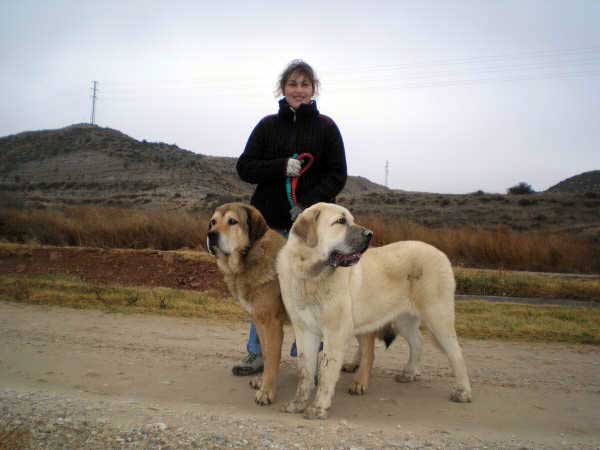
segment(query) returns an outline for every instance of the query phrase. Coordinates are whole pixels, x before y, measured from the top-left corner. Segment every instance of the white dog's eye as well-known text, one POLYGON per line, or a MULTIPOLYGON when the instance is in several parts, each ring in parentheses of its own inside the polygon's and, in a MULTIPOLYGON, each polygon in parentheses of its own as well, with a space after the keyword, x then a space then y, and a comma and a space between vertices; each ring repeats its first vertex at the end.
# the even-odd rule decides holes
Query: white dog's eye
POLYGON ((346 218, 344 217, 340 217, 336 222, 336 223, 341 224, 346 224, 347 222, 346 218))
POLYGON ((216 224, 216 220, 215 219, 211 219, 213 220, 210 220, 209 225, 209 227, 211 227, 215 225, 216 224))
POLYGON ((234 225, 238 223, 238 221, 232 218, 231 217, 228 221, 229 226, 230 225, 234 225))

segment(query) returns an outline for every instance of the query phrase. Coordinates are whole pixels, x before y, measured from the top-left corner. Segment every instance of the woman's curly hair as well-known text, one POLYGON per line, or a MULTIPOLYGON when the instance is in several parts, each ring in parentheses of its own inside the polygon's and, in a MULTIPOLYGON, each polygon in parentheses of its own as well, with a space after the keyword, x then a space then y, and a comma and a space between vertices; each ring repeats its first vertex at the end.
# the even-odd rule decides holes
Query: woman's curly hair
POLYGON ((314 96, 318 96, 320 89, 320 82, 313 68, 306 62, 300 59, 294 59, 289 63, 281 74, 279 78, 277 87, 275 91, 275 95, 284 95, 284 88, 291 75, 297 73, 305 76, 312 84, 314 92, 314 96))

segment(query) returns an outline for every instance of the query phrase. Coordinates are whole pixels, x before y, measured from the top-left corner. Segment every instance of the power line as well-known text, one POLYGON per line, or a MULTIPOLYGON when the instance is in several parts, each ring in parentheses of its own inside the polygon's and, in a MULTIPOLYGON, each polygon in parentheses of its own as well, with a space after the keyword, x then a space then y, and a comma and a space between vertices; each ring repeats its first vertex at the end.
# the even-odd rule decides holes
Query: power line
MULTIPOLYGON (((389 80, 377 79, 335 82, 335 88, 330 91, 363 91, 367 89, 392 91, 399 90, 429 88, 448 88, 480 84, 556 80, 566 80, 584 77, 600 77, 600 67, 591 70, 540 72, 535 74, 517 73, 482 73, 480 77, 469 77, 469 74, 459 74, 452 77, 422 78, 393 79, 389 80)), ((242 89, 231 86, 229 87, 211 87, 209 92, 194 92, 195 88, 189 88, 189 92, 176 94, 168 88, 161 88, 174 93, 169 94, 170 98, 179 98, 184 99, 194 97, 233 95, 238 96, 243 90, 245 98, 264 98, 264 93, 246 88, 242 89)), ((113 92, 103 96, 103 99, 110 101, 136 101, 141 98, 149 96, 137 90, 132 90, 125 93, 113 92)))
MULTIPOLYGON (((466 64, 475 64, 505 60, 551 58, 570 58, 585 57, 590 53, 600 54, 600 46, 574 49, 550 50, 541 50, 508 54, 456 57, 441 58, 425 60, 425 59, 397 64, 386 65, 354 66, 341 66, 326 68, 327 71, 341 71, 349 73, 354 73, 362 71, 393 70, 400 69, 406 67, 412 68, 420 66, 440 66, 466 64)), ((319 72, 323 73, 324 69, 319 72)))
MULTIPOLYGON (((533 80, 565 79, 585 76, 596 77, 600 72, 600 47, 589 47, 577 49, 547 50, 498 55, 439 59, 420 64, 408 63, 383 66, 365 66, 349 67, 347 71, 340 68, 320 71, 329 74, 327 78, 329 86, 335 86, 335 90, 396 89, 408 89, 444 87, 451 87, 471 84, 497 82, 521 82, 533 80)), ((196 78, 184 80, 149 80, 145 82, 135 81, 116 80, 104 81, 107 95, 102 97, 110 101, 140 98, 148 95, 148 85, 154 90, 169 91, 171 96, 185 90, 185 96, 226 95, 239 95, 240 91, 244 91, 244 97, 263 94, 266 84, 264 77, 253 77, 237 80, 218 78, 200 80, 196 78)))
MULTIPOLYGON (((363 75, 369 76, 374 74, 381 75, 391 74, 395 76, 397 72, 406 73, 411 75, 428 76, 439 73, 445 74, 466 64, 471 66, 470 71, 495 71, 529 69, 541 69, 555 67, 596 64, 600 63, 600 47, 588 47, 590 48, 547 51, 537 51, 512 54, 442 59, 381 66, 332 67, 323 69, 320 73, 329 73, 328 80, 335 80, 344 81, 350 79, 357 79, 362 80, 363 75), (529 58, 524 61, 517 61, 524 58, 529 58)), ((174 87, 187 88, 191 85, 200 88, 204 87, 211 88, 216 86, 231 89, 244 89, 264 83, 266 78, 257 76, 249 77, 245 76, 243 80, 222 79, 222 77, 210 79, 162 80, 149 80, 145 82, 160 88, 168 84, 174 87)), ((103 81, 113 89, 128 89, 134 85, 139 86, 139 81, 109 80, 103 81)))

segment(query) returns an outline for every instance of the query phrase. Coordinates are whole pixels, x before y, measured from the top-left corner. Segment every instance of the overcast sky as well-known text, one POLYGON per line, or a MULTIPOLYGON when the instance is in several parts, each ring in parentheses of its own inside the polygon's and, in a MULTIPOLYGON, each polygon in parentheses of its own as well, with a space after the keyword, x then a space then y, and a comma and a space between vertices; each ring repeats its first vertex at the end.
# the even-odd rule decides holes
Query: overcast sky
POLYGON ((237 157, 242 151, 249 134, 261 117, 277 111, 277 99, 273 93, 279 73, 292 58, 303 58, 318 72, 323 88, 317 107, 337 122, 345 141, 349 172, 383 184, 388 160, 390 188, 446 193, 499 192, 523 180, 538 190, 544 190, 569 176, 600 168, 600 0, 531 0, 299 2, 193 1, 62 1, 0 0, 0 136, 31 130, 58 128, 91 120, 91 80, 98 80, 96 124, 119 130, 139 140, 167 142, 198 153, 237 157))

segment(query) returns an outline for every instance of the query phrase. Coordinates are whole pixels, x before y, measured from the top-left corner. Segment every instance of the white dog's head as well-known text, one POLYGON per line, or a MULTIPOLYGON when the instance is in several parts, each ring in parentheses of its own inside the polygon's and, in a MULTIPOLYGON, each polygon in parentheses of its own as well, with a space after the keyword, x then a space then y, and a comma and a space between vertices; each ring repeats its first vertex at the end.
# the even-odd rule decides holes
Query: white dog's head
POLYGON ((290 233, 290 240, 295 241, 301 246, 307 247, 318 254, 318 259, 333 267, 348 267, 358 262, 362 254, 368 247, 373 234, 370 230, 355 224, 353 215, 345 208, 336 204, 324 203, 318 203, 303 211, 295 221, 290 233))
POLYGON ((265 220, 258 210, 252 206, 240 203, 228 203, 217 208, 214 212, 209 222, 207 237, 207 250, 213 255, 218 257, 223 256, 228 256, 235 253, 246 253, 255 242, 264 236, 268 229, 268 227, 265 220))

